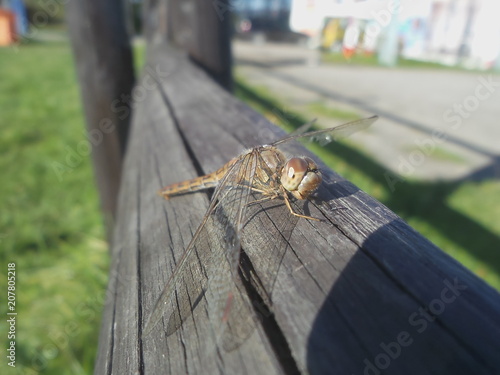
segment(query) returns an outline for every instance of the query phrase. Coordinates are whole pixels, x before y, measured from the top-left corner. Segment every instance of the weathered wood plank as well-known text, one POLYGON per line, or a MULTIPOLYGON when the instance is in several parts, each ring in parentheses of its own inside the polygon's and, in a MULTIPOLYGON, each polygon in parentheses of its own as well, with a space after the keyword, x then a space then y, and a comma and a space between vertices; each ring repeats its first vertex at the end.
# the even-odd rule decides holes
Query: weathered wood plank
MULTIPOLYGON (((104 318, 96 373, 227 373, 396 374, 407 373, 430 374, 494 374, 500 370, 500 360, 496 354, 500 341, 500 301, 498 293, 439 250, 385 207, 333 172, 323 168, 327 181, 319 191, 317 203, 309 202, 305 208, 309 215, 325 218, 323 222, 293 219, 281 202, 272 202, 264 212, 257 207, 243 234, 243 248, 253 269, 272 298, 274 315, 263 314, 251 336, 235 351, 227 352, 216 342, 204 299, 181 329, 166 338, 164 325, 159 324, 150 336, 140 339, 141 330, 166 282, 200 222, 208 203, 206 193, 195 193, 164 201, 154 193, 162 186, 193 177, 201 172, 211 172, 247 147, 272 141, 282 133, 215 85, 200 71, 188 63, 184 55, 165 46, 150 49, 147 71, 170 72, 160 77, 162 90, 149 89, 145 100, 136 104, 132 140, 128 153, 120 199, 120 214, 115 234, 112 273, 118 275, 110 287, 109 300, 104 318)), ((301 146, 291 146, 287 150, 308 155, 301 146)), ((264 302, 248 289, 252 301, 258 305, 264 302)))
MULTIPOLYGON (((99 341, 99 347, 94 374, 128 373, 132 374, 140 372, 139 344, 138 339, 140 316, 138 293, 139 289, 139 274, 137 265, 139 212, 138 207, 140 197, 138 193, 138 176, 134 173, 126 173, 122 175, 120 195, 118 200, 117 221, 114 232, 111 251, 112 261, 99 341)), ((131 130, 130 139, 130 150, 127 154, 125 163, 127 170, 136 171, 140 168, 140 154, 142 146, 141 128, 136 126, 131 130)), ((145 106, 138 106, 134 112, 135 122, 147 114, 145 106)))

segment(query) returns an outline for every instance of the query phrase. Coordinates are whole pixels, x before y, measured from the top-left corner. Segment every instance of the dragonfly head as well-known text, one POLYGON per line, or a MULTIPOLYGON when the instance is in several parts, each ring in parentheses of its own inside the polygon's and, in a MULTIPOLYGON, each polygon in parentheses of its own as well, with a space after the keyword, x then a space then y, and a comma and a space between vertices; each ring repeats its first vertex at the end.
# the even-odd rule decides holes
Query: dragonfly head
POLYGON ((298 199, 307 199, 312 193, 316 191, 322 180, 321 174, 317 166, 313 160, 307 157, 294 157, 287 162, 283 168, 281 176, 281 183, 286 190, 290 192, 298 199))

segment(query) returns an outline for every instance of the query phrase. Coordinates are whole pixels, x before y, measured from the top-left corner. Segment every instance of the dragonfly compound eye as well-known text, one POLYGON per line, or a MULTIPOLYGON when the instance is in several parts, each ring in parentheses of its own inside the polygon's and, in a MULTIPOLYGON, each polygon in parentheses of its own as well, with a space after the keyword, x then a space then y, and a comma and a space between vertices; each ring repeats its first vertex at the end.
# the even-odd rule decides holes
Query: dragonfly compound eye
POLYGON ((285 165, 282 172, 281 179, 281 183, 286 190, 291 191, 296 191, 302 181, 308 170, 308 162, 302 158, 291 158, 285 165))
POLYGON ((292 158, 285 166, 283 176, 287 170, 289 175, 285 176, 290 179, 285 183, 282 179, 282 184, 286 189, 292 193, 292 195, 298 199, 306 199, 317 190, 322 181, 322 176, 315 162, 311 159, 307 157, 302 158, 292 158))
POLYGON ((317 190, 322 181, 322 176, 317 167, 314 169, 310 169, 302 180, 294 195, 296 197, 300 199, 306 199, 313 193, 317 190))

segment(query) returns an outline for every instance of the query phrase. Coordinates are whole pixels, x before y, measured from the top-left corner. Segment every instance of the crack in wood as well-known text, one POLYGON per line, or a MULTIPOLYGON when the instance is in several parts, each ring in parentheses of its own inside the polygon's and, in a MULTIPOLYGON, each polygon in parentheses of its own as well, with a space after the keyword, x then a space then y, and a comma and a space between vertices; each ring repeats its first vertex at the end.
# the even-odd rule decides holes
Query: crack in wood
POLYGON ((293 356, 288 342, 284 333, 279 326, 272 311, 271 306, 262 297, 252 282, 253 280, 262 285, 255 269, 250 259, 242 248, 240 256, 240 266, 238 270, 240 278, 250 301, 252 301, 252 306, 253 312, 259 319, 260 324, 283 371, 286 375, 300 374, 298 366, 293 356))

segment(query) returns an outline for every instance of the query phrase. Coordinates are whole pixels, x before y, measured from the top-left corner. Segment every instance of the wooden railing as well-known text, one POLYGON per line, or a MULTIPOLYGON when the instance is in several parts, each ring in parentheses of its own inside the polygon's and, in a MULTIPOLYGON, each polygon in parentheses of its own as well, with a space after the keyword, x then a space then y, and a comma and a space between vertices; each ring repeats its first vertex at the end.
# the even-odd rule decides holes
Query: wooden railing
MULTIPOLYGON (((208 296, 201 298, 190 318, 173 334, 166 336, 167 315, 146 338, 141 334, 158 297, 201 221, 210 201, 206 193, 195 193, 164 200, 155 193, 163 186, 213 171, 248 147, 270 142, 283 135, 281 131, 215 84, 207 75, 192 64, 184 53, 165 44, 150 45, 146 67, 136 89, 143 93, 134 105, 134 114, 121 185, 113 243, 111 277, 100 339, 96 373, 241 374, 495 374, 500 370, 500 306, 498 293, 428 241, 387 208, 321 164, 325 181, 316 199, 304 205, 307 214, 324 219, 320 222, 293 218, 280 200, 253 215, 243 231, 242 256, 249 279, 264 280, 260 289, 250 282, 240 290, 252 303, 253 328, 242 343, 228 351, 221 343, 214 328, 217 323, 206 312, 211 302, 208 296)), ((313 156, 299 146, 291 152, 313 156)))
MULTIPOLYGON (((192 303, 193 312, 179 329, 167 336, 168 315, 163 318, 148 336, 143 333, 156 301, 206 212, 210 197, 204 192, 175 197, 167 201, 155 194, 161 187, 215 170, 245 149, 276 140, 285 134, 216 84, 205 71, 228 89, 231 85, 227 12, 222 20, 209 3, 227 8, 227 0, 177 0, 144 2, 148 56, 146 66, 133 92, 134 102, 120 112, 116 101, 129 96, 134 79, 130 47, 123 24, 120 0, 69 2, 68 17, 89 131, 93 135, 103 123, 107 126, 98 145, 93 145, 93 159, 111 240, 112 263, 95 367, 95 374, 472 374, 500 374, 500 295, 415 231, 390 210, 320 163, 325 180, 315 199, 294 207, 322 221, 292 217, 281 199, 254 206, 242 231, 241 262, 233 297, 248 301, 247 308, 231 312, 242 329, 230 346, 217 334, 221 321, 209 313, 213 294, 185 296, 180 290, 178 304, 192 303), (128 109, 133 114, 130 132, 129 123, 128 109)), ((297 144, 287 151, 315 158, 297 144)), ((211 249, 196 248, 200 260, 211 249)))

